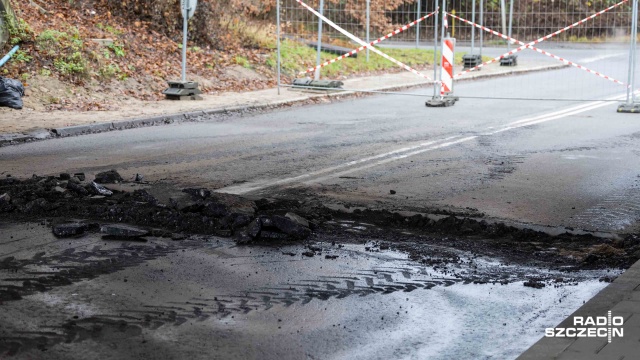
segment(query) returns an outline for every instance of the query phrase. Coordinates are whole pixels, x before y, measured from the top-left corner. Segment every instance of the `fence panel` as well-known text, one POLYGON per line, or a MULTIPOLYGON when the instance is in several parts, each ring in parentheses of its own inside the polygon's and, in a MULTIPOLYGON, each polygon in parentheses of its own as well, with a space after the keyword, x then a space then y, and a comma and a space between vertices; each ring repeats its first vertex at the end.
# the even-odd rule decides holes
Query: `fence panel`
POLYGON ((465 89, 464 85, 457 85, 454 94, 462 98, 553 100, 585 100, 609 98, 625 94, 636 75, 630 76, 631 64, 635 64, 635 51, 631 51, 633 13, 632 6, 638 0, 593 0, 588 2, 568 0, 385 0, 281 0, 281 6, 283 73, 285 83, 296 77, 308 76, 325 79, 342 79, 381 72, 391 73, 415 69, 418 76, 426 74, 436 82, 425 83, 424 96, 433 96, 433 85, 439 87, 439 73, 433 74, 434 62, 439 63, 441 30, 456 39, 455 84, 482 75, 505 75, 487 81, 482 91, 465 89), (329 61, 390 33, 391 37, 375 45, 376 49, 355 51, 322 67, 319 72, 312 69, 318 65, 329 61), (302 4, 314 9, 336 25, 329 25, 302 4), (462 62, 470 55, 477 56, 478 63, 462 62), (436 12, 446 8, 446 16, 436 12), (416 20, 420 20, 416 25, 406 27, 416 20), (318 44, 322 44, 322 51, 317 51, 318 44), (380 51, 389 56, 381 58, 380 51))

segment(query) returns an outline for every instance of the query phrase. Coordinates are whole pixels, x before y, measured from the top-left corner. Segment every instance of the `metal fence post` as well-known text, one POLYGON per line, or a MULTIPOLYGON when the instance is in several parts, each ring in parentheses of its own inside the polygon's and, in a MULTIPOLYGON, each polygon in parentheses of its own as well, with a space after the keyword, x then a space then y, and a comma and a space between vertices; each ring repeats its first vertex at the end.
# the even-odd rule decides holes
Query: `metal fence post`
MULTIPOLYGON (((434 77, 433 75, 434 83, 434 93, 433 97, 436 98, 439 93, 439 85, 436 81, 438 78, 438 71, 437 73, 438 68, 437 64, 438 60, 437 56, 438 48, 439 13, 435 13, 434 37, 434 48, 433 46, 434 59, 433 63, 434 69, 434 77)), ((437 11, 439 8, 439 0, 434 0, 434 11, 437 11)))
POLYGON ((277 24, 276 34, 277 38, 277 87, 278 95, 282 94, 281 93, 281 36, 280 32, 281 32, 280 4, 281 0, 276 0, 277 24))
POLYGON ((631 113, 640 113, 640 104, 635 104, 635 81, 636 59, 638 15, 638 0, 633 0, 632 11, 632 19, 630 33, 629 58, 628 69, 628 75, 626 99, 626 103, 620 105, 617 110, 618 112, 631 113))
POLYGON ((500 0, 501 12, 502 34, 503 33, 504 35, 507 31, 506 24, 506 11, 505 0, 500 0))
MULTIPOLYGON (((420 32, 420 24, 419 22, 416 26, 416 48, 420 47, 419 46, 420 32)), ((421 11, 421 0, 419 0, 417 1, 416 20, 419 19, 420 19, 421 11)))
MULTIPOLYGON (((370 45, 370 0, 366 0, 366 43, 370 45)), ((369 62, 370 52, 369 47, 367 47, 366 50, 366 61, 369 62)))
MULTIPOLYGON (((471 26, 471 46, 470 53, 474 55, 475 35, 475 26, 471 26)), ((472 0, 472 23, 476 23, 475 17, 476 11, 476 0, 472 0)))
MULTIPOLYGON (((322 31, 323 21, 320 17, 318 20, 318 28, 317 51, 317 58, 316 65, 318 68, 316 69, 314 78, 315 80, 319 80, 320 76, 320 71, 321 57, 322 35, 322 31)), ((323 15, 324 4, 324 0, 320 0, 320 7, 318 12, 322 15, 323 15)))
POLYGON ((444 72, 442 61, 442 57, 444 53, 444 40, 446 36, 446 28, 445 24, 447 24, 446 5, 446 0, 442 0, 442 6, 441 10, 442 16, 441 35, 440 40, 441 45, 440 48, 440 70, 438 80, 438 91, 437 95, 438 99, 442 100, 442 88, 443 70, 444 72))
POLYGON ((631 82, 630 80, 631 92, 631 102, 635 104, 635 77, 636 67, 637 45, 637 38, 638 30, 637 32, 638 24, 638 0, 634 0, 633 7, 633 19, 634 19, 632 27, 631 41, 632 47, 631 51, 632 55, 631 82))
POLYGON ((188 19, 189 20, 188 14, 188 10, 189 2, 185 1, 183 4, 184 8, 183 10, 184 14, 183 21, 183 33, 182 56, 182 63, 181 76, 182 82, 186 82, 186 70, 187 48, 188 19))
MULTIPOLYGON (((479 25, 484 26, 484 22, 483 24, 484 18, 483 10, 484 4, 484 0, 480 0, 480 12, 479 17, 480 15, 480 20, 479 25)), ((479 48, 480 46, 479 53, 481 59, 482 57, 483 41, 484 31, 480 31, 480 37, 479 41, 480 43, 479 48)))
MULTIPOLYGON (((508 31, 508 35, 511 39, 512 35, 512 30, 513 12, 513 8, 514 0, 510 0, 509 19, 508 31)), ((511 40, 507 40, 507 51, 510 51, 511 49, 511 40)))

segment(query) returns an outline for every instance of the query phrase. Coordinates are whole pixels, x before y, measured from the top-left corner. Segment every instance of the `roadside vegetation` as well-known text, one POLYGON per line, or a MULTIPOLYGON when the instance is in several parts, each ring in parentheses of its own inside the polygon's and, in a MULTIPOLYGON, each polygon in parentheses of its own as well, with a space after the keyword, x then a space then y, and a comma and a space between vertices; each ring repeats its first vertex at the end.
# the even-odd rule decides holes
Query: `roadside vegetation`
MULTIPOLYGON (((182 22, 179 6, 180 0, 131 0, 127 1, 97 0, 3 0, 12 4, 16 17, 7 17, 4 22, 8 24, 10 40, 0 52, 5 53, 15 44, 21 47, 12 60, 0 69, 0 75, 21 80, 27 86, 28 104, 43 106, 48 109, 89 110, 104 110, 117 106, 123 99, 160 100, 167 81, 180 78, 182 22)), ((276 58, 275 0, 200 0, 196 15, 189 24, 188 68, 189 78, 199 82, 204 93, 255 90, 275 86, 276 58)), ((355 57, 345 59, 322 69, 323 77, 338 79, 402 70, 389 61, 372 52, 368 62, 363 50, 355 57)), ((313 38, 300 42, 285 38, 282 42, 282 76, 285 83, 304 75, 304 71, 316 65, 316 50, 306 44, 313 38)), ((410 66, 420 69, 433 66, 433 50, 407 48, 403 49, 384 48, 384 52, 410 66)), ((326 0, 327 6, 339 7, 348 23, 361 23, 365 20, 356 0, 326 0)), ((377 34, 394 30, 404 19, 393 19, 394 12, 372 12, 371 27, 377 34)), ((400 12, 415 8, 415 0, 372 0, 370 5, 400 12)), ((598 34, 578 33, 573 41, 581 42, 598 34)), ((597 1, 580 10, 586 13, 605 4, 597 1)), ((353 43, 331 39, 332 44, 355 49, 353 43)), ((541 10, 553 10, 553 5, 536 3, 541 10)), ((322 52, 322 61, 333 59, 335 55, 322 52)), ((456 62, 460 63, 463 53, 456 53, 456 62)), ((313 34, 313 28, 302 29, 309 34, 313 34)), ((488 1, 488 7, 495 6, 494 1, 488 1)), ((430 5, 423 2, 426 12, 430 5)), ((314 7, 317 1, 309 0, 314 7)))
MULTIPOLYGON (((366 50, 361 50, 356 57, 348 57, 321 69, 321 75, 330 78, 336 78, 353 74, 373 73, 381 71, 387 71, 398 69, 398 65, 370 51, 369 62, 366 58, 366 50)), ((289 77, 304 76, 303 72, 316 66, 317 49, 293 40, 284 40, 281 45, 281 67, 284 74, 289 77)), ((412 67, 423 68, 433 66, 434 56, 433 50, 410 48, 395 49, 391 48, 380 48, 384 53, 412 67)), ((321 62, 328 61, 337 57, 337 55, 321 51, 321 62)), ((270 54, 267 63, 270 67, 275 68, 277 60, 277 53, 270 54)), ((455 63, 461 64, 464 53, 455 53, 455 63)), ((440 52, 437 53, 438 65, 440 58, 440 52)))

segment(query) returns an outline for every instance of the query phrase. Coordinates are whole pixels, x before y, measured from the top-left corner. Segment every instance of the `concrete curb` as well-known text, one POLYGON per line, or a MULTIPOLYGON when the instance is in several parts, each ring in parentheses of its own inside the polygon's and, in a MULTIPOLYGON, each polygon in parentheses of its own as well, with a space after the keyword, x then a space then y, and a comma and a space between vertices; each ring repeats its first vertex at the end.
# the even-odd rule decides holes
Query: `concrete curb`
MULTIPOLYGON (((307 103, 319 98, 350 98, 359 93, 406 90, 430 84, 428 81, 415 81, 399 85, 382 86, 370 89, 352 90, 328 93, 309 93, 298 99, 277 101, 262 104, 244 105, 174 114, 167 114, 102 123, 88 124, 61 127, 48 130, 44 129, 37 130, 28 134, 8 134, 0 135, 0 147, 19 144, 32 141, 48 139, 91 134, 109 131, 130 129, 151 126, 165 125, 187 121, 203 116, 220 115, 230 115, 243 112, 273 109, 307 103)), ((563 68, 569 66, 562 64, 547 65, 526 69, 516 69, 506 72, 489 74, 476 72, 457 81, 467 81, 522 74, 563 68)))

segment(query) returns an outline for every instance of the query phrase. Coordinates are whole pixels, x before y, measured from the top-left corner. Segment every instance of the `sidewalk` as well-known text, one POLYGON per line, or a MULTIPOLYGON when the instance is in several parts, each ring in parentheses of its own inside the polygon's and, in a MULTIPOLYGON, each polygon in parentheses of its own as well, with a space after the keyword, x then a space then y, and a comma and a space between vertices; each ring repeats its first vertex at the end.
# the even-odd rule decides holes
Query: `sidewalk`
POLYGON ((574 325, 574 316, 588 317, 607 316, 607 312, 611 309, 613 317, 624 317, 624 322, 622 326, 613 326, 614 328, 623 329, 623 337, 613 337, 612 342, 608 343, 607 338, 567 337, 544 337, 520 356, 518 360, 549 359, 586 359, 640 359, 640 260, 623 274, 570 316, 555 327, 562 328, 581 327, 574 325))
MULTIPOLYGON (((202 101, 140 101, 139 104, 125 106, 115 111, 98 111, 80 112, 58 111, 49 112, 24 109, 19 111, 0 107, 0 145, 12 143, 17 143, 56 136, 66 136, 176 122, 203 115, 220 114, 251 109, 266 109, 303 103, 324 98, 335 98, 353 95, 355 91, 345 91, 328 93, 308 92, 282 87, 280 96, 275 88, 271 89, 239 93, 231 92, 218 95, 204 95, 202 101)), ((408 72, 403 72, 376 76, 350 79, 344 81, 344 89, 364 91, 391 91, 424 86, 428 86, 429 81, 408 72)), ((502 67, 494 64, 464 76, 461 80, 466 80, 561 68, 564 64, 541 61, 520 64, 516 67, 502 67)), ((433 70, 423 70, 427 74, 432 74, 433 70)))

